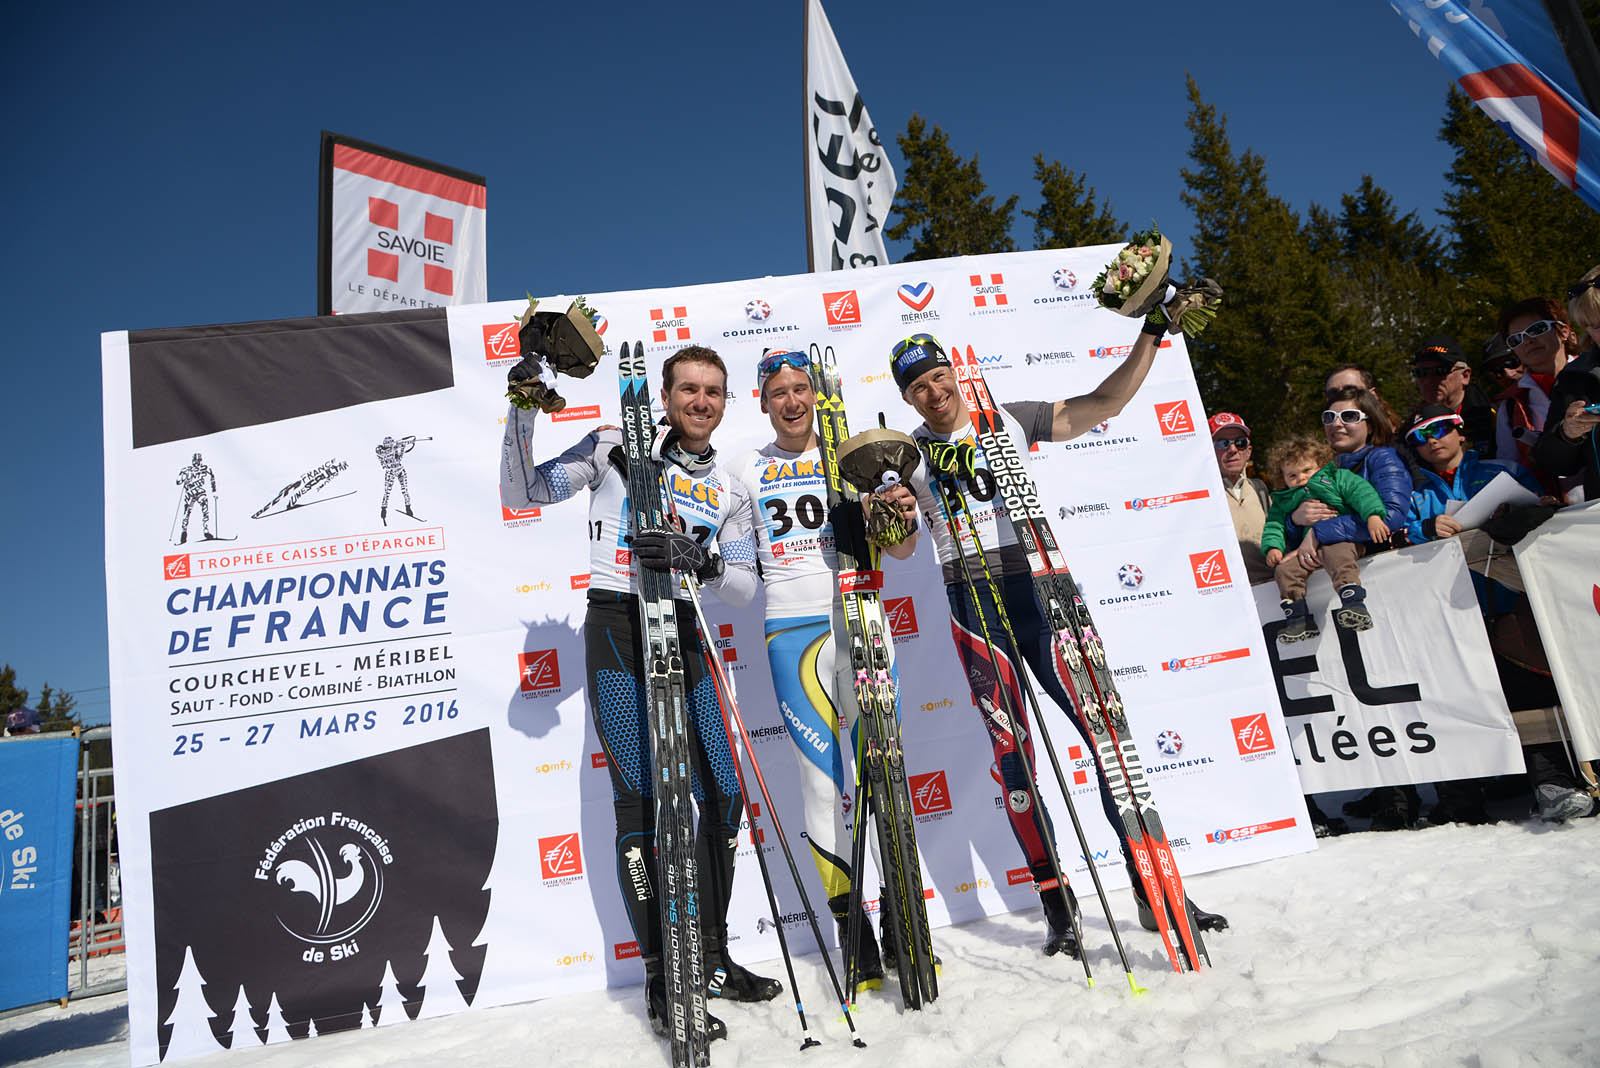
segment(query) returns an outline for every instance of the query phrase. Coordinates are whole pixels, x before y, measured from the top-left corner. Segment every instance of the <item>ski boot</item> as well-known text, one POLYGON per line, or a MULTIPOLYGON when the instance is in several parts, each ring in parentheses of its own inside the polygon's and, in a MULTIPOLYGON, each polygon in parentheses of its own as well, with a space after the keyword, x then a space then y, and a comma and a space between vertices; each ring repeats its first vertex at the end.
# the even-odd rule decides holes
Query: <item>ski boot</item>
POLYGON ((708 998, 739 1002, 762 1002, 772 1000, 782 993, 783 987, 779 980, 758 976, 730 959, 726 945, 726 927, 720 937, 708 934, 704 942, 705 949, 704 966, 708 998))
MULTIPOLYGON (((882 962, 885 971, 899 972, 902 955, 898 934, 889 923, 887 912, 881 906, 881 902, 889 896, 888 887, 880 887, 880 904, 882 962)), ((936 976, 942 974, 942 959, 936 954, 932 954, 932 962, 936 976)))
POLYGON ((1288 623, 1278 634, 1278 639, 1287 644, 1316 638, 1320 633, 1315 621, 1310 615, 1306 599, 1302 597, 1297 599, 1285 599, 1279 602, 1288 623))
POLYGON ((187 540, 187 534, 186 529, 180 533, 180 537, 177 544, 185 544, 187 540))
POLYGON ((1340 606, 1333 612, 1336 625, 1343 629, 1354 631, 1365 631, 1373 628, 1373 619, 1364 602, 1365 594, 1364 587, 1358 584, 1347 584, 1339 588, 1340 606))
MULTIPOLYGON (((1136 903, 1137 913, 1141 927, 1148 931, 1155 932, 1159 927, 1136 868, 1130 860, 1126 866, 1129 874, 1136 903)), ((1192 924, 1202 932, 1214 932, 1228 929, 1229 923, 1224 916, 1203 911, 1186 895, 1185 901, 1192 924)))
MULTIPOLYGON (((885 973, 875 936, 864 911, 858 903, 856 910, 858 943, 856 947, 853 972, 857 989, 878 990, 882 988, 885 973)), ((846 975, 851 973, 849 933, 850 919, 848 894, 840 894, 828 900, 837 926, 841 956, 846 965, 846 975)))
POLYGON ((380 507, 380 519, 386 526, 387 507, 380 507))
MULTIPOLYGON (((670 1015, 665 978, 661 972, 658 961, 653 966, 647 962, 646 995, 647 1018, 656 1035, 666 1035, 668 1028, 667 1021, 670 1015)), ((727 1028, 723 1021, 708 1012, 706 1016, 707 1035, 710 1041, 727 1038, 727 1028)))
POLYGON ((1052 887, 1039 893, 1048 928, 1048 937, 1042 947, 1043 953, 1047 956, 1063 954, 1073 959, 1081 959, 1081 949, 1071 920, 1078 914, 1078 904, 1071 888, 1052 887))

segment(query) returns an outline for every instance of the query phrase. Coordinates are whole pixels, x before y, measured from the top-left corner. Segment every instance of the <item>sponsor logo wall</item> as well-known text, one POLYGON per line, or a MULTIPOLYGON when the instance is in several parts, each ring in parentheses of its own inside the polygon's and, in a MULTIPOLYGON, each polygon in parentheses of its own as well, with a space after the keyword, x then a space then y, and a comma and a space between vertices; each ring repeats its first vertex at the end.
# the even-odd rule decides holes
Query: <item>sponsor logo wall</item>
MULTIPOLYGON (((135 1062, 416 1017, 641 980, 642 971, 616 883, 610 779, 585 699, 582 634, 588 553, 584 498, 523 512, 504 510, 496 492, 508 337, 520 300, 387 317, 423 385, 278 407, 294 415, 265 423, 226 417, 185 438, 134 433, 154 384, 142 372, 181 331, 105 335, 108 589, 124 876, 128 889, 131 1043, 135 1062), (251 914, 234 934, 218 931, 235 907, 251 914)), ((1182 340, 1171 339, 1127 411, 1067 443, 1043 443, 1029 455, 1054 527, 1105 638, 1135 734, 1185 871, 1195 873, 1312 848, 1268 659, 1243 575, 1182 340)), ((1129 352, 1139 324, 1097 309, 1085 291, 1112 247, 990 256, 818 275, 586 296, 603 314, 608 345, 642 339, 656 388, 663 360, 685 342, 711 344, 731 367, 727 417, 715 440, 726 457, 771 438, 751 391, 764 346, 833 345, 855 427, 915 424, 885 372, 892 343, 919 329, 976 349, 998 398, 1059 398, 1090 390, 1129 352)), ((1031 888, 1007 877, 1020 864, 979 718, 950 645, 947 610, 929 545, 907 563, 887 561, 886 586, 933 923, 1036 905, 1031 888)), ((753 744, 792 842, 803 842, 795 748, 773 703, 760 599, 739 611, 708 601, 716 649, 734 676, 753 744)), ((1059 710, 1045 712, 1091 847, 1063 838, 1064 862, 1077 872, 1094 862, 1113 886, 1126 879, 1094 794, 1093 759, 1059 710)), ((618 414, 614 357, 584 381, 561 380, 568 411, 539 422, 535 453, 548 459, 618 414)), ((776 938, 749 852, 778 848, 770 834, 744 845, 729 926, 745 962, 776 956, 776 938)), ((304 358, 337 367, 348 332, 307 323, 297 336, 304 358)), ((210 329, 205 346, 212 367, 253 358, 229 329, 210 329)), ((1045 800, 1066 829, 1060 792, 1043 761, 1045 800)), ((799 907, 783 864, 772 873, 785 909, 799 907)), ((799 858, 814 903, 823 900, 811 864, 799 858)))

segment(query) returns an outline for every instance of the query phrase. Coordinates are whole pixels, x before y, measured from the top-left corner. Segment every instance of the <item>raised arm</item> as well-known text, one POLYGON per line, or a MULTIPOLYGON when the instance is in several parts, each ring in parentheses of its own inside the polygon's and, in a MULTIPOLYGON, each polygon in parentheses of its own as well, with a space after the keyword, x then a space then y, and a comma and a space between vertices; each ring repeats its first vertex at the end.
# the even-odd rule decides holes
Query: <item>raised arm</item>
POLYGON ((590 434, 557 458, 541 463, 534 462, 532 450, 535 413, 513 407, 509 408, 503 437, 500 488, 502 502, 507 508, 522 509, 558 503, 572 497, 579 489, 595 484, 607 458, 602 454, 609 450, 598 431, 590 434))
POLYGON ((1152 366, 1165 330, 1162 326, 1146 323, 1128 356, 1092 391, 1083 395, 1065 399, 1055 402, 1052 423, 1052 441, 1063 441, 1081 434, 1102 422, 1119 414, 1144 382, 1152 366))

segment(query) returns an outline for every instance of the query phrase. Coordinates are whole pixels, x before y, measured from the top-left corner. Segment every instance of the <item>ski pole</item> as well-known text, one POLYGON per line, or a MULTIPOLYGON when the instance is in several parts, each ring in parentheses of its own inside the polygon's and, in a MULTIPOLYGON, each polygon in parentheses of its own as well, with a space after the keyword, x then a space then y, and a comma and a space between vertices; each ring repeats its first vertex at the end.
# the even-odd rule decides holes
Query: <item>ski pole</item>
MULTIPOLYGON (((683 573, 701 636, 701 641, 724 717, 724 724, 743 792, 743 775, 739 770, 738 749, 730 725, 736 726, 745 755, 757 780, 760 792, 820 952, 856 1047, 866 1048, 857 1031, 832 961, 826 948, 792 851, 789 846, 735 699, 731 684, 713 650, 714 646, 710 639, 711 631, 703 613, 697 580, 691 574, 683 573)), ((781 916, 760 842, 756 841, 755 849, 789 977, 804 1039, 800 1051, 819 1044, 809 1033, 783 929, 781 916)), ((756 820, 751 818, 751 828, 755 830, 756 820)))
POLYGON ((171 542, 176 535, 178 518, 183 506, 184 500, 184 494, 180 491, 179 499, 176 505, 172 522, 169 526, 169 542, 171 542))
MULTIPOLYGON (((1080 962, 1084 969, 1087 986, 1095 986, 1077 912, 1066 897, 1069 884, 1063 872, 1058 849, 1040 796, 1032 762, 1027 754, 1020 711, 1008 708, 1010 695, 1000 675, 1000 661, 990 632, 986 613, 971 570, 954 512, 946 495, 953 489, 944 477, 935 479, 942 507, 983 640, 996 675, 1002 711, 1006 714, 1016 752, 1023 766, 1026 787, 1035 810, 1049 861, 1068 915, 1068 923, 1078 943, 1080 962)), ((1003 611, 1002 596, 984 562, 985 577, 999 617, 1003 611)), ((981 560, 983 550, 977 539, 975 529, 969 529, 970 539, 981 560)), ((1013 647, 1020 654, 1020 647, 1010 632, 1009 621, 1001 617, 1013 647)), ((1040 713, 1034 700, 1035 729, 1039 730, 1040 713)), ((1070 792, 1063 789, 1064 796, 1070 812, 1073 804, 1070 792)), ((1015 673, 1024 687, 1028 686, 1025 673, 1020 670, 1015 673)), ((1092 851, 1081 841, 1086 856, 1092 859, 1092 851)), ((930 471, 940 471, 929 456, 930 471)), ((1033 697, 1030 688, 1024 699, 1033 697)), ((1077 827, 1077 820, 1074 812, 1073 824, 1077 827)))

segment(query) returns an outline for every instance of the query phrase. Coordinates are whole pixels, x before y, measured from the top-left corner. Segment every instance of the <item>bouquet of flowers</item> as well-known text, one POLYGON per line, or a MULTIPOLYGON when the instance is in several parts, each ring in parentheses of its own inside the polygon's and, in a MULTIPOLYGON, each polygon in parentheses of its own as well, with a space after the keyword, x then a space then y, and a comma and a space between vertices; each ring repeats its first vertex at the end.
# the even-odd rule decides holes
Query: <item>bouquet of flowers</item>
POLYGON ((547 413, 561 411, 567 403, 554 388, 557 373, 577 378, 588 377, 606 349, 594 326, 599 314, 580 296, 562 313, 538 311, 539 301, 529 295, 529 307, 518 320, 518 341, 522 359, 508 371, 507 398, 517 407, 524 410, 538 409, 547 413))
POLYGON ((1096 278, 1094 288, 1101 306, 1127 317, 1142 318, 1165 325, 1173 332, 1180 330, 1189 336, 1197 336, 1214 318, 1223 294, 1220 286, 1213 279, 1203 278, 1182 287, 1175 287, 1169 283, 1171 244, 1153 223, 1149 230, 1137 233, 1096 278))

